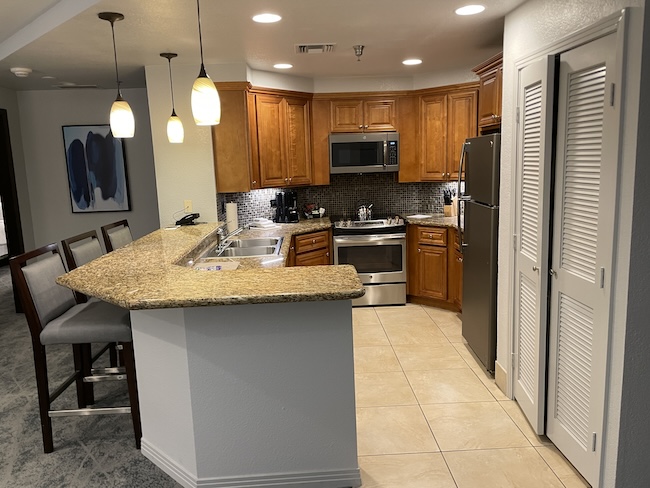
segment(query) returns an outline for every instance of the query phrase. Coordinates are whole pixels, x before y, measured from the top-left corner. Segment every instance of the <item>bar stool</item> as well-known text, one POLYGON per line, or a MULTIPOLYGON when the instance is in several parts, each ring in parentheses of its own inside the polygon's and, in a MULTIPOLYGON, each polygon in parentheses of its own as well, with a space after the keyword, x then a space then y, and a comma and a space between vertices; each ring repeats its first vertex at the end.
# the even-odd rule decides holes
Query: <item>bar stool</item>
POLYGON ((129 243, 133 240, 127 220, 126 219, 102 226, 101 230, 107 252, 111 252, 129 243))
POLYGON ((14 257, 10 261, 11 272, 18 289, 18 293, 24 309, 32 340, 44 453, 53 452, 52 417, 72 415, 122 414, 131 413, 137 449, 140 448, 141 430, 140 416, 131 331, 128 311, 102 301, 92 300, 85 303, 77 303, 71 290, 56 284, 55 279, 66 272, 56 244, 53 243, 30 252, 14 257), (83 383, 105 379, 124 379, 124 375, 105 375, 84 377, 83 372, 87 369, 81 349, 83 344, 119 342, 123 347, 123 351, 130 406, 101 408, 88 408, 83 383), (47 370, 46 346, 52 344, 73 344, 74 372, 50 395, 47 370), (76 384, 78 409, 52 410, 51 403, 72 384, 76 384))

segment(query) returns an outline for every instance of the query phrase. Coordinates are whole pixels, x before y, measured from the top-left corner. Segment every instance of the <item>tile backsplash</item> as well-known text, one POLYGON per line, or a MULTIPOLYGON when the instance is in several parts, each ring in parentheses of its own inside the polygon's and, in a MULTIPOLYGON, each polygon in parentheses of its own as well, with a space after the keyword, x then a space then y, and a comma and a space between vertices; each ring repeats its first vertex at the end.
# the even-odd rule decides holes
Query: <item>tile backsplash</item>
MULTIPOLYGON (((397 174, 371 173, 361 174, 331 175, 330 185, 297 188, 299 210, 307 203, 315 203, 326 209, 326 215, 332 218, 344 216, 353 218, 358 205, 373 203, 373 215, 377 217, 392 215, 405 215, 413 213, 443 213, 443 189, 455 190, 458 183, 397 183, 397 174)), ((219 220, 225 221, 225 202, 236 202, 238 206, 238 218, 240 225, 245 225, 254 218, 263 217, 272 219, 275 213, 269 203, 281 189, 270 188, 243 193, 222 193, 217 195, 218 213, 219 220)))

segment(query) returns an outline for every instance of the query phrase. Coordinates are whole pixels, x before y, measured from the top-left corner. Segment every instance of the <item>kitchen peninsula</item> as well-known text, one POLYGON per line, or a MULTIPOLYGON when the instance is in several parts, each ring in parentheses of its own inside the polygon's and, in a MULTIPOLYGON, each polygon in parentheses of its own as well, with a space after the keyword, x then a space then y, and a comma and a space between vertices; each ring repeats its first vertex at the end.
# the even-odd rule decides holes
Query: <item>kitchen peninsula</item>
POLYGON ((279 256, 268 258, 242 258, 236 271, 201 271, 190 266, 216 237, 217 223, 158 230, 59 278, 61 285, 130 309, 143 428, 142 453, 185 487, 276 486, 338 488, 361 486, 357 457, 353 365, 351 299, 363 295, 363 289, 353 266, 284 267, 292 235, 328 228, 329 219, 317 219, 263 231, 244 231, 239 237, 284 236, 279 256))

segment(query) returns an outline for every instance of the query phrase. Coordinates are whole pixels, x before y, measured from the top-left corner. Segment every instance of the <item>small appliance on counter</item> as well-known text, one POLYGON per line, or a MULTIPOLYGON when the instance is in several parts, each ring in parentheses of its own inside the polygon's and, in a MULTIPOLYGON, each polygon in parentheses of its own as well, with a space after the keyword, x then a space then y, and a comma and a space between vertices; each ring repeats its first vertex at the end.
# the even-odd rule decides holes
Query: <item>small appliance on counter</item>
POLYGON ((303 212, 306 218, 310 219, 317 218, 322 218, 325 213, 325 208, 321 207, 317 204, 313 203, 308 203, 303 206, 303 212))
POLYGON ((297 192, 292 190, 286 190, 288 191, 277 192, 274 200, 271 200, 271 207, 276 208, 276 213, 274 221, 278 223, 296 223, 299 221, 299 217, 297 203, 297 192))

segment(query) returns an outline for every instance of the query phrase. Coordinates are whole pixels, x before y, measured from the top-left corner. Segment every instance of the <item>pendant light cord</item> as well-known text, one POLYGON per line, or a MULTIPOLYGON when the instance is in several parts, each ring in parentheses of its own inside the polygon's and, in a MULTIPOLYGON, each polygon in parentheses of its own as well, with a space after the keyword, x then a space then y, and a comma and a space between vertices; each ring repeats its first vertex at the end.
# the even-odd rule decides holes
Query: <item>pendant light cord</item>
POLYGON ((114 21, 110 21, 111 24, 112 36, 114 51, 115 69, 116 73, 116 77, 118 92, 118 97, 122 98, 120 86, 121 82, 119 79, 118 64, 117 56, 116 45, 114 30, 114 21))
POLYGON ((171 90, 172 110, 172 116, 176 116, 175 109, 174 94, 173 87, 173 83, 171 67, 171 58, 168 58, 169 69, 170 83, 171 90))
POLYGON ((199 33, 200 49, 201 65, 203 66, 204 62, 203 57, 202 36, 201 26, 200 9, 200 0, 197 0, 197 7, 198 29, 199 33))

